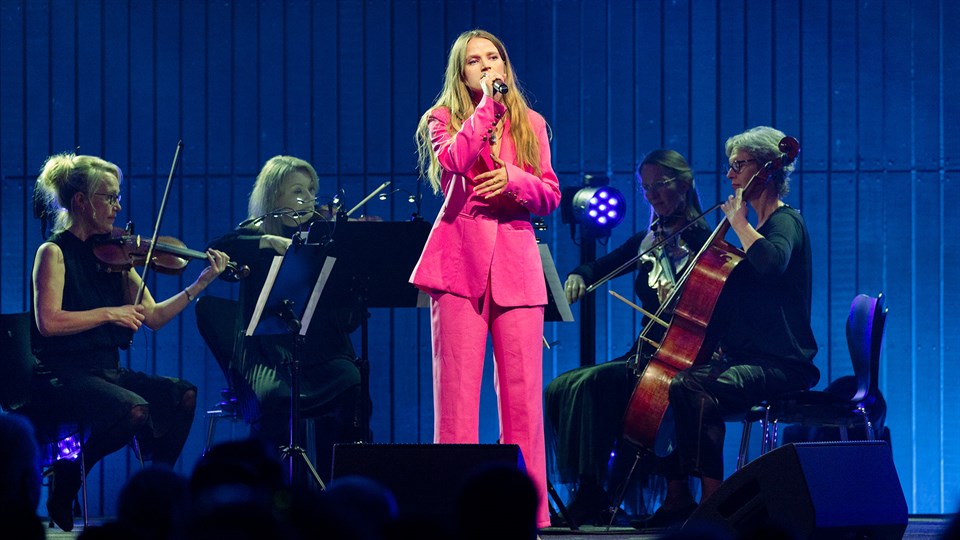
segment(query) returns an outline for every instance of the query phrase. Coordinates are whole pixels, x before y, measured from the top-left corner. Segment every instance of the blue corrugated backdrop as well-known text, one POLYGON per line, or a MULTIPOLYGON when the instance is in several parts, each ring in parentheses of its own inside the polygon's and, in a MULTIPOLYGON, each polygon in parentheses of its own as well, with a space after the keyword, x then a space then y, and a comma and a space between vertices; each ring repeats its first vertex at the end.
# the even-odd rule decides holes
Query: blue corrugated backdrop
MULTIPOLYGON (((457 33, 478 26, 502 36, 531 101, 552 125, 554 165, 564 186, 578 185, 584 173, 606 173, 627 197, 631 216, 598 251, 617 245, 646 222, 648 210, 634 183, 632 168, 651 148, 673 147, 691 158, 705 205, 727 195, 722 144, 727 136, 757 124, 773 125, 801 140, 802 153, 789 202, 803 211, 815 240, 814 328, 822 350, 815 360, 824 375, 820 385, 851 371, 844 335, 844 321, 854 294, 885 292, 890 310, 881 382, 888 404, 894 458, 912 513, 953 512, 960 503, 960 387, 958 262, 959 191, 956 180, 960 155, 960 4, 943 0, 596 0, 470 1, 465 0, 255 1, 0 0, 0 215, 2 220, 0 290, 3 313, 27 309, 33 255, 42 237, 30 205, 36 173, 49 153, 74 150, 103 156, 125 169, 122 220, 133 219, 142 233, 151 229, 176 142, 185 141, 183 158, 162 231, 199 248, 243 219, 247 195, 261 163, 277 153, 298 155, 317 166, 323 195, 343 189, 349 205, 389 178, 395 187, 424 195, 423 213, 432 219, 440 203, 416 178, 413 133, 419 117, 440 89, 446 51, 457 33)), ((429 325, 424 309, 373 310, 370 326, 375 442, 428 442, 432 435, 429 325)), ((202 405, 215 403, 225 380, 199 337, 192 309, 155 334, 143 331, 124 360, 137 369, 186 377, 199 385, 202 405)), ((618 356, 634 339, 639 318, 604 292, 597 296, 597 360, 618 356)), ((555 346, 544 354, 545 381, 579 364, 579 325, 550 323, 544 333, 555 346)), ((115 514, 115 492, 135 465, 121 452, 93 471, 94 514, 115 514)), ((579 249, 556 213, 544 235, 562 275, 578 263, 579 249)), ((400 221, 414 210, 404 196, 368 203, 366 213, 400 221)), ((195 262, 182 277, 151 278, 154 295, 164 298, 184 288, 202 268, 195 262)), ((201 413, 179 467, 187 473, 202 451, 201 413)), ((484 397, 483 443, 496 441, 495 405, 490 391, 484 397)), ((246 434, 242 423, 218 429, 219 440, 246 434)), ((209 292, 234 297, 236 289, 219 283, 209 292)), ((606 287, 629 295, 629 278, 606 287)))

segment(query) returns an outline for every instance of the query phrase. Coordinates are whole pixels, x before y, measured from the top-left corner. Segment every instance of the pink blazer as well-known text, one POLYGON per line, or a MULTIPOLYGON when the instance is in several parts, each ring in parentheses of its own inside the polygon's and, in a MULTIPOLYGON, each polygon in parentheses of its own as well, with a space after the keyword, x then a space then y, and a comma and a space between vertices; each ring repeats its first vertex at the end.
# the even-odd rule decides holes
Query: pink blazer
POLYGON ((515 165, 516 150, 509 132, 509 120, 505 117, 506 107, 484 95, 473 114, 455 135, 448 133, 449 112, 445 107, 434 110, 429 121, 433 147, 441 166, 441 187, 446 197, 409 282, 426 292, 440 291, 475 299, 484 294, 489 275, 494 302, 503 307, 545 305, 547 300, 544 278, 533 228, 530 222, 531 214, 544 216, 556 209, 561 197, 558 179, 552 168, 545 121, 537 112, 529 111, 529 118, 539 143, 541 176, 515 165), (502 118, 505 123, 499 158, 506 163, 508 182, 504 192, 490 199, 475 195, 472 177, 494 168, 488 138, 502 118))

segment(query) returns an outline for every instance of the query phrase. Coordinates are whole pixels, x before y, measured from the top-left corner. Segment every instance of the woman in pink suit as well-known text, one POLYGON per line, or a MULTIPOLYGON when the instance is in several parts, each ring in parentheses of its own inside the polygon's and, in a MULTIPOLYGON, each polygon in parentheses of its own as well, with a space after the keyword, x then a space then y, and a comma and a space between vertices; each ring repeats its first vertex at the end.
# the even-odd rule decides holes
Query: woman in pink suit
POLYGON ((435 431, 436 443, 478 443, 480 390, 487 335, 492 336, 502 444, 518 444, 539 496, 537 527, 550 526, 546 489, 542 403, 542 348, 543 314, 547 296, 531 215, 547 215, 558 206, 561 196, 557 177, 552 169, 546 123, 540 115, 530 109, 517 87, 513 70, 502 42, 487 31, 473 30, 461 34, 450 49, 443 90, 434 105, 422 117, 417 132, 421 172, 445 200, 410 281, 431 296, 435 431))

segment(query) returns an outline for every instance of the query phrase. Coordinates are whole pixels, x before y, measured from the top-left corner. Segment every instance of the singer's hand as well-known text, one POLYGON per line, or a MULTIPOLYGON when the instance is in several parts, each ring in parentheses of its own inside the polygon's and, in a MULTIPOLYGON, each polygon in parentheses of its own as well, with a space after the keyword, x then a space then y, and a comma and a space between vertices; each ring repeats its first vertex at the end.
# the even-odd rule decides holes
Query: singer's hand
POLYGON ((488 71, 483 73, 480 80, 480 84, 484 94, 488 96, 492 97, 498 101, 502 100, 502 95, 493 89, 493 81, 499 79, 504 80, 503 74, 491 71, 488 71))
POLYGON ((474 189, 477 194, 482 196, 487 199, 502 193, 508 182, 508 175, 504 162, 495 155, 491 154, 493 161, 497 164, 498 168, 478 174, 474 178, 474 182, 477 184, 474 189))

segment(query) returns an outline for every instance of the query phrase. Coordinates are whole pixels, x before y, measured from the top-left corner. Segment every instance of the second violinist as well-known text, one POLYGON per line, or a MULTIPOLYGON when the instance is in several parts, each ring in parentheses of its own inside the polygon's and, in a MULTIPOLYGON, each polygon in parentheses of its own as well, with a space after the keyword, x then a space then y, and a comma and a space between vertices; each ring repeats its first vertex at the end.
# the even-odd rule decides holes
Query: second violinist
MULTIPOLYGON (((78 422, 90 429, 84 445, 84 470, 88 470, 103 457, 125 446, 136 434, 145 456, 157 463, 175 465, 193 422, 197 387, 187 381, 135 372, 120 367, 120 350, 129 347, 131 334, 145 325, 156 331, 185 309, 226 267, 230 257, 220 251, 210 250, 206 254, 209 264, 194 282, 166 300, 158 303, 144 287, 141 303, 133 305, 143 282, 134 269, 104 273, 93 249, 99 238, 110 234, 120 206, 121 169, 114 164, 94 156, 59 154, 48 158, 37 181, 37 188, 57 214, 54 234, 38 248, 33 270, 34 315, 39 334, 32 343, 41 368, 33 398, 57 420, 78 422)), ((73 527, 73 502, 80 486, 80 462, 61 459, 54 466, 54 480, 47 503, 50 518, 61 528, 68 531, 73 527)))
MULTIPOLYGON (((300 375, 301 417, 316 421, 316 468, 325 482, 330 479, 333 444, 367 439, 369 435, 361 432, 369 406, 360 390, 360 372, 350 334, 359 327, 363 313, 358 305, 319 306, 310 325, 305 344, 300 350, 302 358, 300 375)), ((258 174, 248 204, 250 218, 233 231, 213 241, 210 246, 227 251, 237 262, 250 267, 250 276, 240 282, 240 300, 243 324, 249 322, 274 257, 285 254, 295 233, 305 229, 314 220, 335 217, 314 210, 319 181, 315 169, 308 161, 291 156, 279 155, 269 159, 258 174)), ((254 435, 277 447, 289 443, 290 396, 291 386, 288 366, 293 354, 293 338, 288 335, 276 336, 252 336, 245 339, 242 360, 232 367, 246 388, 240 393, 241 405, 254 435)), ((324 226, 320 220, 314 226, 324 226)))

